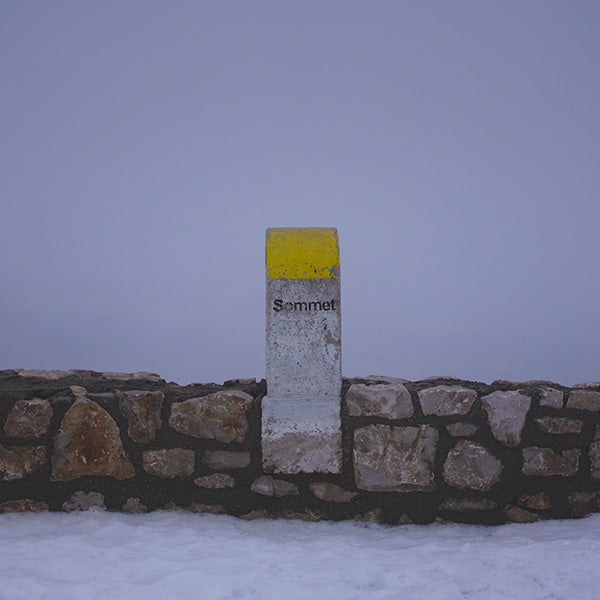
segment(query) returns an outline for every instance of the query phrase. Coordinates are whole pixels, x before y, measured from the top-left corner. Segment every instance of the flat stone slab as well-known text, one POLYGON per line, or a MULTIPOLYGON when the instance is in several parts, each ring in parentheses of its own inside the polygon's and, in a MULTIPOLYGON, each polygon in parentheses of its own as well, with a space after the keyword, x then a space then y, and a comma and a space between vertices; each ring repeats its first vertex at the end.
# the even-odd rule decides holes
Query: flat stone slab
POLYGON ((433 491, 435 487, 433 468, 438 440, 438 431, 432 427, 425 425, 414 427, 397 427, 386 425, 370 425, 354 430, 354 450, 353 454, 355 478, 357 488, 370 491, 397 491, 401 492, 418 491, 433 491))
POLYGON ((425 389, 418 391, 418 396, 422 411, 424 415, 448 416, 457 415, 466 415, 470 410, 477 397, 477 392, 473 390, 459 386, 441 385, 425 389))
POLYGON ((392 419, 399 419, 411 417, 414 411, 410 393, 402 383, 394 383, 390 384, 375 384, 371 385, 359 384, 351 385, 345 397, 345 403, 349 416, 374 416, 392 419))
POLYGON ((272 398, 264 397, 262 401, 262 444, 263 466, 265 472, 276 473, 340 473, 342 460, 342 439, 340 414, 341 398, 309 399, 272 398))

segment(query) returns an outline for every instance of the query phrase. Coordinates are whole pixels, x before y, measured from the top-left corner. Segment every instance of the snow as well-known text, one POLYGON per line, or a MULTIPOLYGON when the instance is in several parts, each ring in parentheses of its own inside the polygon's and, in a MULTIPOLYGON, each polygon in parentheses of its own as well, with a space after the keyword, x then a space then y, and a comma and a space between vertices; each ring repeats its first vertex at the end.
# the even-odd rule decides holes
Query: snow
POLYGON ((369 524, 272 520, 243 521, 230 516, 159 511, 142 516, 98 511, 80 513, 0 514, 0 599, 7 600, 126 598, 130 600, 231 599, 327 600, 332 599, 459 600, 595 600, 600 597, 600 514, 579 520, 554 521, 493 527, 451 524, 391 526, 369 524))

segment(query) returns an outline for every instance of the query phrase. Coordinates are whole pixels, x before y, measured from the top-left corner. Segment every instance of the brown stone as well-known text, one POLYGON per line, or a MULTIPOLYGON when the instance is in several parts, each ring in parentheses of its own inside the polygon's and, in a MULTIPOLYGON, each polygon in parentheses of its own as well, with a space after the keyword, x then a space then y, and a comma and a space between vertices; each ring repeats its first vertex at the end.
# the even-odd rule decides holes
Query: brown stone
POLYGON ((477 392, 468 388, 457 386, 440 385, 435 387, 425 389, 418 391, 418 396, 422 411, 424 415, 450 416, 467 414, 470 410, 477 397, 477 392))
POLYGON ((52 459, 52 468, 51 481, 68 481, 84 476, 108 476, 120 480, 135 476, 134 467, 125 453, 117 424, 107 411, 81 394, 78 388, 74 392, 77 399, 65 415, 54 441, 55 450, 52 459))
POLYGON ((513 505, 506 505, 503 510, 508 520, 513 522, 520 523, 531 523, 540 521, 542 518, 541 516, 518 507, 513 505))
POLYGON ((448 485, 461 489, 467 488, 485 492, 490 489, 499 481, 503 468, 501 461, 494 456, 491 452, 484 447, 474 442, 466 440, 460 440, 449 452, 443 467, 443 476, 448 485))
POLYGON ((517 499, 516 504, 521 507, 528 508, 536 510, 546 510, 552 507, 551 501, 549 497, 545 492, 542 492, 537 494, 531 495, 524 494, 517 499))
POLYGON ((212 489, 219 489, 235 487, 236 483, 234 478, 227 474, 223 473, 215 473, 210 475, 201 477, 194 479, 194 484, 200 487, 212 489))
POLYGON ((62 510, 65 512, 86 511, 92 509, 100 509, 105 510, 104 498, 103 494, 96 492, 91 492, 77 491, 66 501, 62 505, 62 510))
POLYGON ((237 452, 221 450, 215 450, 213 451, 206 451, 202 461, 204 465, 211 469, 222 470, 245 468, 250 464, 250 452, 237 452))
POLYGON ((328 502, 341 503, 345 503, 349 502, 359 494, 356 492, 351 492, 335 484, 328 482, 313 482, 309 484, 310 491, 319 499, 328 502))
POLYGON ((360 489, 371 491, 397 491, 401 492, 418 491, 433 491, 435 487, 433 468, 439 432, 435 428, 425 425, 414 427, 397 427, 386 425, 370 425, 355 430, 353 459, 356 485, 360 489))
POLYGON ((541 432, 555 434, 579 434, 583 429, 584 423, 582 420, 563 418, 565 417, 544 417, 535 420, 541 432))
POLYGON ((251 407, 253 400, 252 396, 243 392, 235 390, 226 390, 199 398, 194 398, 181 402, 172 404, 169 425, 180 433, 196 437, 212 439, 228 443, 233 441, 238 442, 244 442, 248 430, 247 413, 251 407))
POLYGON ((484 498, 446 498, 439 507, 439 510, 446 511, 466 512, 477 511, 489 511, 497 508, 497 503, 492 500, 484 498))
POLYGON ((11 446, 5 447, 0 444, 0 481, 14 481, 22 479, 34 473, 47 463, 47 451, 45 446, 11 446))
POLYGON ((128 433, 132 440, 140 444, 148 444, 155 440, 157 433, 162 428, 161 411, 164 395, 162 391, 145 391, 133 390, 131 391, 123 391, 116 394, 121 412, 126 418, 128 422, 128 433))
POLYGON ((172 478, 189 476, 193 474, 195 466, 195 452, 190 449, 175 448, 171 449, 165 449, 147 450, 142 453, 142 461, 144 470, 151 475, 163 478, 172 478))
POLYGON ((544 448, 531 446, 523 449, 522 452, 524 461, 522 469, 522 473, 526 475, 539 476, 574 476, 578 469, 580 450, 576 449, 563 450, 559 455, 549 448, 544 448))
POLYGON ((600 392, 582 389, 577 389, 570 392, 567 403, 567 407, 569 408, 592 411, 600 411, 600 392))
POLYGON ((600 441, 596 441, 591 443, 589 449, 588 454, 590 461, 590 473, 593 479, 600 479, 600 441))
POLYGON ((394 383, 390 384, 377 384, 371 385, 355 384, 350 387, 344 398, 349 415, 354 416, 376 416, 391 419, 399 419, 411 417, 413 413, 413 407, 410 393, 402 383, 394 383))
POLYGON ((147 507, 141 503, 140 499, 136 497, 130 497, 125 503, 122 507, 122 511, 126 513, 134 514, 138 514, 147 513, 148 511, 147 507))
POLYGON ((294 496, 298 495, 299 491, 296 485, 288 481, 276 479, 270 476, 261 476, 253 481, 251 485, 251 490, 255 493, 262 495, 273 497, 294 496))
POLYGON ((510 447, 515 447, 519 445, 527 414, 531 405, 531 398, 518 391, 498 391, 482 397, 481 404, 486 414, 493 436, 501 443, 510 447))
POLYGON ((600 512, 600 492, 575 492, 569 495, 568 500, 569 506, 573 514, 580 517, 593 513, 597 513, 600 512))
POLYGON ((45 434, 50 423, 52 415, 52 409, 48 400, 36 398, 17 401, 7 418, 4 427, 5 434, 10 437, 35 438, 45 434))
POLYGON ((38 501, 30 499, 24 499, 18 500, 7 501, 1 504, 0 505, 0 513, 31 512, 45 512, 49 510, 49 507, 47 503, 43 501, 38 501))

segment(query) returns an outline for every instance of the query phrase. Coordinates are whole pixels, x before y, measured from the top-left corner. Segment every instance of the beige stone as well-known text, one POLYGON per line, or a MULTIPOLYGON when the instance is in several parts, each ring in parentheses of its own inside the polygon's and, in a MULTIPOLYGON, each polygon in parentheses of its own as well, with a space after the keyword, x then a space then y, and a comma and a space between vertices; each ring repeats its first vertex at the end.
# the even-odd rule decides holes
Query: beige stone
POLYGON ((235 487, 236 483, 235 479, 229 475, 224 473, 215 473, 210 475, 199 477, 194 479, 194 484, 200 487, 212 489, 219 489, 235 487))
POLYGON ((355 430, 353 458, 356 485, 360 489, 371 491, 433 491, 435 487, 433 465, 435 458, 438 436, 437 430, 427 425, 415 427, 397 427, 385 425, 370 425, 355 430))
POLYGON ((526 494, 522 495, 517 499, 516 504, 521 507, 528 508, 536 510, 546 510, 552 507, 551 501, 548 495, 544 491, 539 493, 530 495, 526 494))
POLYGON ((501 443, 510 447, 515 447, 519 445, 524 424, 531 405, 531 398, 518 391, 498 391, 482 397, 481 403, 487 417, 493 436, 501 443))
POLYGON ((561 476, 566 477, 575 475, 578 469, 580 450, 576 449, 563 450, 559 455, 550 448, 546 448, 532 446, 522 449, 523 461, 522 473, 526 475, 541 476, 561 476))
POLYGON ((34 473, 47 463, 47 451, 45 446, 11 446, 5 447, 0 444, 0 481, 14 481, 22 479, 34 473))
POLYGON ((319 499, 328 502, 341 503, 345 503, 349 502, 358 495, 358 493, 348 491, 342 487, 330 482, 313 482, 309 484, 310 491, 319 499))
POLYGON ((266 496, 274 497, 295 496, 299 494, 299 491, 296 485, 287 481, 274 478, 266 475, 267 476, 262 476, 254 480, 251 485, 251 490, 255 493, 266 496))
POLYGON ((579 434, 583 429, 584 423, 582 420, 572 419, 561 417, 544 417, 535 420, 540 431, 544 433, 557 434, 579 434))
POLYGON ((411 417, 414 411, 410 394, 402 383, 394 383, 390 384, 375 384, 371 385, 355 384, 350 387, 345 397, 345 403, 350 416, 374 416, 392 419, 399 419, 411 417))
POLYGON ((423 389, 418 392, 418 396, 422 411, 424 415, 449 416, 467 414, 470 410, 477 397, 477 393, 473 390, 464 387, 458 386, 439 385, 434 387, 423 389))
POLYGON ((128 422, 128 433, 132 440, 140 444, 148 444, 154 441, 158 431, 162 428, 161 411, 164 395, 162 391, 150 391, 133 390, 118 392, 116 395, 121 413, 125 416, 128 422))
POLYGON ((211 450, 205 452, 202 463, 206 466, 212 469, 219 470, 238 469, 247 467, 250 463, 250 452, 239 452, 220 450, 209 451, 211 450))
POLYGON ((49 510, 49 507, 47 503, 43 501, 38 501, 30 499, 22 499, 20 500, 14 500, 3 502, 0 506, 0 513, 31 512, 45 512, 49 510))
POLYGON ((472 489, 480 491, 486 491, 490 489, 499 481, 503 468, 501 461, 497 458, 486 448, 474 442, 460 439, 448 454, 443 467, 443 476, 448 485, 461 489, 472 489))
POLYGON ((591 411, 600 411, 600 392, 582 389, 575 389, 570 392, 567 403, 567 407, 570 408, 591 411))
POLYGON ((195 466, 195 454, 193 450, 180 448, 173 448, 171 449, 159 449, 147 450, 142 453, 142 461, 144 470, 151 475, 163 478, 172 478, 189 476, 193 474, 195 466))
POLYGON ((225 390, 204 397, 194 398, 181 402, 172 404, 169 425, 180 433, 195 437, 213 439, 224 442, 244 442, 248 429, 247 414, 252 405, 253 399, 250 395, 238 390, 225 390))

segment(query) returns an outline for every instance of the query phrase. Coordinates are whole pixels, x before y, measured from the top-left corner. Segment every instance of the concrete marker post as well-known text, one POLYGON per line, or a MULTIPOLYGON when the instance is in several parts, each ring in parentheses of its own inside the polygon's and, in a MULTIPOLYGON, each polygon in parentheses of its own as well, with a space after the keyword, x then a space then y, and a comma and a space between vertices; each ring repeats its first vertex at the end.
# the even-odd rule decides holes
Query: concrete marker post
POLYGON ((341 321, 339 248, 337 230, 333 228, 275 228, 266 230, 266 363, 267 393, 262 402, 262 450, 264 471, 277 473, 336 473, 341 471, 341 321))

